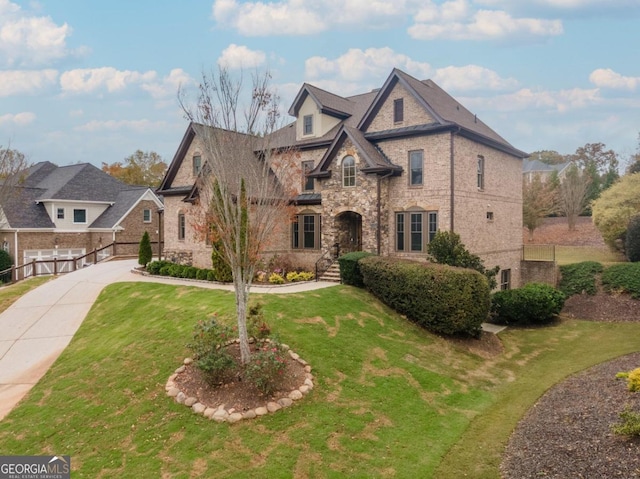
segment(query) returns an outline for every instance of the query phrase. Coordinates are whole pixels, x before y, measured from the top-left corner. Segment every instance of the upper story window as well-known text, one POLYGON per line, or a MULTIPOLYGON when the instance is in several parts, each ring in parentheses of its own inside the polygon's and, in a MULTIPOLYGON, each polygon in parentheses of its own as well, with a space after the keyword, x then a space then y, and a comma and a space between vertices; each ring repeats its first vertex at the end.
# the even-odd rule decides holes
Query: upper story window
POLYGON ((57 219, 64 219, 65 217, 65 209, 63 208, 57 208, 57 219))
POLYGON ((353 156, 346 156, 342 162, 342 179, 344 187, 351 187, 355 186, 356 182, 356 169, 355 160, 353 156))
POLYGON ((74 209, 73 212, 73 222, 76 223, 80 224, 87 223, 87 213, 86 209, 74 209))
POLYGON ((413 151, 409 152, 409 182, 410 186, 419 186, 423 184, 423 150, 413 151))
POLYGON ((313 170, 314 166, 314 161, 302 161, 303 185, 303 191, 314 191, 314 178, 307 176, 309 172, 313 170))
POLYGON ((150 223, 151 221, 151 210, 149 209, 144 209, 143 212, 143 222, 146 223, 150 223))
POLYGON ((477 159, 477 186, 480 190, 484 189, 485 164, 485 160, 483 156, 479 155, 477 159))
POLYGON ((184 240, 185 238, 186 228, 186 224, 185 217, 184 213, 179 213, 178 216, 178 240, 184 240))
POLYGON ((305 115, 303 118, 303 135, 309 135, 313 134, 313 115, 305 115))
POLYGON ((403 98, 399 98, 399 99, 394 100, 394 111, 393 109, 394 117, 394 123, 404 122, 404 111, 403 98))
POLYGON ((194 155, 192 159, 193 172, 193 176, 198 176, 200 173, 202 169, 202 165, 201 156, 199 155, 194 155))

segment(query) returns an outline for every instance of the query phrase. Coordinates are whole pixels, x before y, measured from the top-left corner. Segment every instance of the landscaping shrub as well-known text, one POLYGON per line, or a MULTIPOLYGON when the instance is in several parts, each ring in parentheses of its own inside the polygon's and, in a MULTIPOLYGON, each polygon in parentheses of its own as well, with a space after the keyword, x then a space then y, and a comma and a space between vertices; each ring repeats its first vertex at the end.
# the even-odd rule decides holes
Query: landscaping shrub
POLYGON ((247 314, 247 330, 249 337, 252 337, 256 339, 267 339, 271 334, 271 330, 264 317, 263 306, 260 302, 255 304, 250 305, 247 314))
POLYGON ((358 262, 359 264, 360 259, 373 255, 370 253, 361 251, 344 254, 338 260, 340 267, 340 274, 342 283, 358 287, 363 287, 364 285, 362 274, 358 262))
POLYGON ((530 283, 521 288, 495 292, 492 297, 491 310, 492 322, 499 324, 545 324, 553 321, 563 308, 566 296, 562 292, 547 284, 541 283, 530 283))
POLYGON ((310 272, 303 271, 297 272, 299 271, 291 271, 286 274, 286 279, 288 282, 292 282, 311 281, 314 277, 314 273, 310 272))
POLYGON ((192 266, 188 266, 185 270, 186 278, 191 279, 195 279, 197 278, 198 268, 192 266))
POLYGON ((627 228, 625 240, 625 252, 627 259, 631 262, 636 262, 640 261, 640 215, 632 217, 627 228))
POLYGON ((276 391, 283 377, 286 366, 286 353, 278 342, 273 340, 264 342, 259 349, 252 354, 250 361, 245 367, 244 378, 255 385, 264 395, 269 395, 276 391))
POLYGON ((433 264, 404 261, 392 258, 371 256, 361 259, 358 264, 364 284, 373 294, 386 304, 412 321, 433 332, 454 335, 458 334, 476 336, 480 334, 482 322, 487 321, 490 305, 490 292, 487 280, 482 274, 472 270, 433 264))
POLYGON ((215 271, 211 270, 207 270, 207 275, 206 279, 209 281, 216 281, 216 276, 215 271))
POLYGON ((629 372, 622 372, 617 374, 615 378, 623 378, 627 380, 627 384, 629 391, 634 392, 640 392, 640 368, 637 368, 629 372))
POLYGON ((206 269, 198 269, 196 273, 196 279, 201 280, 207 280, 208 272, 208 270, 206 269))
POLYGON ((622 292, 629 293, 634 299, 640 299, 640 262, 635 263, 623 263, 610 266, 605 269, 602 274, 602 283, 606 290, 610 292, 622 292))
POLYGON ((194 362, 197 367, 202 370, 207 381, 212 385, 216 385, 220 383, 231 368, 234 366, 235 362, 224 346, 231 340, 233 336, 231 328, 219 323, 215 315, 205 321, 199 321, 194 328, 193 339, 187 346, 194 354, 194 362))
POLYGON ((473 269, 484 275, 488 280, 490 289, 492 290, 497 287, 497 282, 495 278, 500 268, 497 266, 491 269, 485 268, 484 264, 480 257, 469 252, 461 241, 459 234, 451 231, 437 231, 433 239, 429 242, 427 251, 432 261, 442 264, 458 267, 473 269))
POLYGON ((268 281, 272 284, 284 284, 285 280, 281 274, 273 272, 269 277, 268 281))
POLYGON ((147 266, 147 272, 150 274, 157 275, 161 275, 161 269, 164 267, 172 264, 171 262, 163 260, 157 260, 159 261, 154 261, 150 262, 147 266))
MULTIPOLYGON (((10 255, 6 250, 0 249, 0 271, 6 270, 12 267, 13 261, 10 255)), ((0 282, 5 283, 11 282, 12 278, 11 276, 11 272, 1 274, 0 278, 0 282)))
POLYGON ((142 266, 146 266, 152 259, 152 249, 150 240, 149 235, 147 231, 145 231, 140 241, 139 246, 138 263, 142 266))
POLYGON ((560 266, 561 279, 559 285, 559 289, 568 297, 573 295, 585 293, 593 296, 597 292, 596 281, 596 276, 603 271, 603 267, 600 263, 592 261, 587 261, 578 263, 560 266))
POLYGON ((640 413, 633 412, 628 405, 619 415, 621 422, 613 425, 611 430, 616 434, 628 436, 640 436, 640 413))

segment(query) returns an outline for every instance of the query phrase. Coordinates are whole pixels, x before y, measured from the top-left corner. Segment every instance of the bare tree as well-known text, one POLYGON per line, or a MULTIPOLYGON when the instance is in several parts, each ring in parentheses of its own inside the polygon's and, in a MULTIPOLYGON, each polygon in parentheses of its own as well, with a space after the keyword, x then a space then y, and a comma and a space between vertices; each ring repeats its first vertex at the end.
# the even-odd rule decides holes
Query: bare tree
POLYGON ((294 152, 277 150, 272 143, 273 135, 279 125, 278 98, 270 86, 270 73, 252 75, 251 85, 248 90, 243 83, 242 76, 235 78, 223 67, 217 73, 203 74, 195 106, 187 100, 183 90, 179 95, 181 105, 188 119, 194 123, 203 153, 204 164, 197 184, 200 209, 203 214, 197 221, 220 249, 231 268, 236 299, 236 311, 242 364, 246 364, 250 358, 250 353, 246 321, 250 289, 261 253, 274 238, 282 237, 282 232, 276 231, 281 227, 287 227, 291 218, 290 203, 294 193, 286 187, 297 183, 290 181, 297 170, 294 152))
POLYGON ((29 164, 24 154, 17 150, 11 149, 10 144, 5 148, 0 144, 0 206, 4 203, 10 193, 12 188, 17 185, 22 181, 21 172, 28 168, 29 164))
POLYGON ((535 175, 531 181, 523 180, 523 223, 529 232, 529 239, 531 242, 535 230, 541 225, 544 218, 556 212, 558 203, 558 195, 557 188, 554 182, 550 181, 545 183, 541 179, 539 175, 535 175))
POLYGON ((584 210, 587 205, 589 188, 591 180, 590 176, 579 169, 576 165, 570 166, 560 184, 559 193, 559 210, 567 217, 569 230, 575 230, 576 219, 584 210))

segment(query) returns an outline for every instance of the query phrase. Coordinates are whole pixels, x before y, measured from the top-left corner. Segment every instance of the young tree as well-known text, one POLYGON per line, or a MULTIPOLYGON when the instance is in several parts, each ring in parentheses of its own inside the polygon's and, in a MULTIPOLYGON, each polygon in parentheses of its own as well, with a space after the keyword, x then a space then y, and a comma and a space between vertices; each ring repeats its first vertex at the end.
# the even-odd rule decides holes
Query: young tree
POLYGON ((143 235, 139 244, 139 255, 138 262, 141 266, 145 266, 151 261, 153 254, 149 235, 146 230, 143 235))
POLYGON ((588 174, 579 170, 575 164, 569 167, 566 174, 560 183, 558 195, 559 199, 558 205, 559 211, 567 217, 569 230, 574 231, 577 218, 584 210, 588 201, 588 190, 591 180, 588 174))
POLYGON ((532 240, 534 232, 542 223, 544 218, 554 213, 557 209, 557 189, 554 181, 550 181, 546 183, 542 181, 538 174, 530 182, 526 180, 523 181, 523 223, 529 232, 529 239, 532 240))
POLYGON ((278 97, 270 87, 270 73, 252 75, 252 85, 246 89, 241 77, 235 78, 223 67, 216 73, 204 74, 195 104, 187 99, 183 90, 178 96, 187 118, 195 124, 202 149, 203 166, 197 184, 199 205, 204 213, 200 218, 194 218, 223 255, 231 268, 236 302, 236 312, 242 364, 248 364, 250 356, 247 328, 247 308, 251 286, 260 258, 260 254, 273 239, 283 235, 277 228, 288 227, 291 217, 290 204, 294 193, 286 190, 282 185, 295 184, 289 177, 300 175, 293 151, 284 151, 273 149, 272 134, 279 126, 278 97))
POLYGON ((577 148, 575 153, 571 157, 580 170, 586 173, 590 179, 586 195, 586 205, 590 205, 593 201, 599 197, 602 192, 610 187, 619 177, 618 170, 619 162, 617 153, 610 149, 607 150, 605 144, 601 143, 589 143, 584 146, 577 148))
POLYGON ((102 171, 103 171, 127 184, 144 186, 157 187, 160 183, 167 169, 167 165, 157 153, 152 151, 149 152, 137 151, 124 159, 124 165, 121 161, 110 164, 102 163, 102 171))

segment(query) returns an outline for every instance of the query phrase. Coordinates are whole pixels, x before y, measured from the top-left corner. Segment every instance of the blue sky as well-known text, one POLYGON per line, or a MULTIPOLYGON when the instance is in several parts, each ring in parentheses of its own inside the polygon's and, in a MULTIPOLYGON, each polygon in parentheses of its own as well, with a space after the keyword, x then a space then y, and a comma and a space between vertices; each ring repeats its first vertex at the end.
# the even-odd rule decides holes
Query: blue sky
POLYGON ((177 101, 177 88, 194 89, 203 73, 224 64, 232 70, 270 69, 285 114, 303 81, 342 95, 362 93, 382 85, 394 66, 420 79, 431 78, 516 147, 525 151, 551 149, 566 154, 587 143, 601 142, 621 155, 622 160, 636 150, 640 128, 640 0, 274 0, 270 1, 212 0, 46 0, 34 1, 0 0, 0 144, 21 150, 33 162, 48 160, 61 166, 78 162, 109 163, 120 161, 138 149, 156 151, 169 163, 188 125, 177 101))

